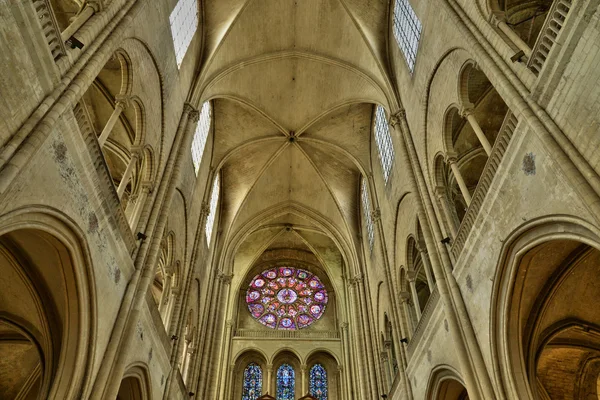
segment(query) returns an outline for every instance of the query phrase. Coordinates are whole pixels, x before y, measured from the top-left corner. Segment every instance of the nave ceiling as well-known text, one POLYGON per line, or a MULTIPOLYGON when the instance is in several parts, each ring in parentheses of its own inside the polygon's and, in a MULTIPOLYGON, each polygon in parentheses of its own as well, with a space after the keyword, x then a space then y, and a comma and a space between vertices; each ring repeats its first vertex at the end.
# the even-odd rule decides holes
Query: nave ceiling
MULTIPOLYGON (((236 251, 242 241, 256 241, 256 246, 267 250, 266 240, 257 232, 261 229, 268 231, 296 225, 299 218, 316 233, 309 239, 288 242, 289 248, 302 249, 313 241, 317 247, 323 236, 348 258, 357 260, 360 236, 360 177, 371 170, 371 133, 374 104, 381 104, 389 109, 393 91, 386 65, 388 2, 327 0, 291 1, 253 1, 227 0, 206 3, 203 11, 204 41, 202 67, 197 78, 193 97, 200 101, 212 100, 215 135, 211 165, 221 172, 222 191, 221 226, 226 252, 236 251)), ((302 235, 304 231, 293 229, 294 235, 302 235)))

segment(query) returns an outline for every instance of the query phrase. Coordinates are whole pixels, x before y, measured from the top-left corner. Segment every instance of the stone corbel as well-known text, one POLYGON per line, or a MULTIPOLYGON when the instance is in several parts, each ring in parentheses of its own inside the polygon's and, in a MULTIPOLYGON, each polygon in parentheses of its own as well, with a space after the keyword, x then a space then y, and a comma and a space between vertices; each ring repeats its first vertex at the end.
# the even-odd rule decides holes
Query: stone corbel
POLYGON ((120 107, 123 111, 127 109, 130 104, 130 97, 126 95, 118 94, 115 97, 115 108, 120 107))
POLYGON ((416 271, 415 271, 409 270, 411 271, 407 271, 406 277, 407 275, 407 280, 410 282, 415 282, 417 278, 417 274, 416 271))

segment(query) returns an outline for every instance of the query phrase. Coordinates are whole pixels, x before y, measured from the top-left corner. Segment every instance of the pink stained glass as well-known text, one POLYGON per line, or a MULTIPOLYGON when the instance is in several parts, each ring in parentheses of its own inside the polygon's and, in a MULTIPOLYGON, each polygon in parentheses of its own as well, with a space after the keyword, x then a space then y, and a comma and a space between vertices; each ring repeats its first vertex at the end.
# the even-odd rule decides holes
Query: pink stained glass
POLYGON ((318 277, 307 271, 292 267, 285 266, 277 268, 271 268, 255 276, 250 284, 246 294, 246 300, 250 313, 258 322, 272 329, 293 330, 304 328, 321 318, 325 311, 328 300, 327 290, 318 277))

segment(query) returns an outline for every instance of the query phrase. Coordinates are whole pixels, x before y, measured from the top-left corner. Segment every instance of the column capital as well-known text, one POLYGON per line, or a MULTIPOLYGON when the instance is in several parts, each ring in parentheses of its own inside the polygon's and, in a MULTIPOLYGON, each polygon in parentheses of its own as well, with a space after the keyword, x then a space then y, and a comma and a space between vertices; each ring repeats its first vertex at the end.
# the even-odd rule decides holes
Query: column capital
POLYGON ((183 112, 185 113, 189 113, 194 111, 198 111, 196 107, 195 107, 191 104, 189 102, 185 102, 183 108, 183 112))
POLYGON ((206 217, 210 212, 210 206, 208 202, 202 202, 201 209, 201 216, 206 217))
POLYGON ((445 187, 441 185, 437 185, 434 189, 434 191, 435 195, 439 198, 443 198, 443 197, 446 193, 446 189, 445 187))
POLYGON ((371 221, 374 223, 376 223, 380 221, 381 217, 381 213, 380 208, 377 208, 371 211, 371 221))
POLYGON ((93 9, 94 13, 97 13, 103 10, 104 8, 102 2, 98 0, 88 0, 82 5, 84 6, 80 9, 83 10, 86 6, 93 9))
POLYGON ((392 345, 392 341, 390 340, 385 340, 383 344, 385 349, 388 350, 390 350, 392 345))
POLYGON ((402 120, 406 118, 406 113, 405 109, 402 108, 397 111, 391 115, 389 121, 389 125, 393 128, 395 128, 402 120))
POLYGON ((228 275, 222 272, 219 272, 217 277, 224 285, 228 285, 231 283, 233 275, 230 274, 228 275))
POLYGON ((506 23, 506 17, 504 12, 502 11, 492 11, 490 14, 489 21, 492 25, 496 27, 502 23, 506 23))
POLYGON ((152 182, 148 181, 143 181, 140 185, 142 191, 149 193, 153 191, 153 186, 152 182))
POLYGON ((418 274, 414 270, 410 270, 406 272, 407 280, 412 283, 415 282, 418 274))
POLYGON ((380 353, 380 360, 383 362, 388 361, 388 353, 385 351, 384 351, 380 353))
POLYGON ((338 373, 344 372, 343 371, 343 367, 342 365, 338 365, 337 369, 338 373))
POLYGON ((341 322, 340 324, 340 328, 345 331, 347 331, 349 326, 348 322, 341 322))
POLYGON ((127 109, 129 105, 130 101, 130 97, 126 95, 123 95, 119 94, 115 96, 115 108, 119 107, 123 110, 127 109))
POLYGON ((232 319, 228 319, 226 322, 226 326, 229 328, 231 328, 235 325, 235 321, 232 319))
POLYGON ((473 115, 474 111, 473 107, 469 105, 468 105, 460 108, 459 113, 459 115, 463 118, 467 119, 470 115, 473 115))
POLYGON ((273 369, 273 364, 266 364, 266 367, 267 371, 271 371, 272 373, 273 369))
POLYGON ((308 365, 306 364, 302 364, 301 363, 300 368, 302 372, 302 373, 306 373, 308 369, 308 365))
POLYGON ((139 145, 134 145, 130 147, 130 154, 131 158, 140 158, 143 151, 143 147, 139 145))
POLYGON ((445 161, 450 165, 451 165, 457 162, 457 158, 458 158, 457 154, 454 152, 447 152, 445 156, 445 161))
POLYGON ((403 303, 407 302, 410 298, 410 293, 407 291, 401 291, 399 294, 400 299, 402 303, 403 303))
POLYGON ((357 284, 362 282, 363 281, 363 277, 361 273, 357 273, 352 279, 353 282, 357 284))

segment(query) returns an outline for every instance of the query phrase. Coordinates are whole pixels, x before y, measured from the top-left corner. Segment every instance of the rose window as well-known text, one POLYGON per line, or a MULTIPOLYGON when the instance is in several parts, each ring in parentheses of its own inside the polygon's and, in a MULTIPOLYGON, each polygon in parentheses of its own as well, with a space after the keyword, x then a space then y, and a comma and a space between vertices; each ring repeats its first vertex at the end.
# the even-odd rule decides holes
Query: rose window
POLYGON ((320 318, 324 313, 328 300, 327 290, 318 277, 305 270, 288 267, 270 268, 254 277, 246 294, 246 300, 250 313, 262 324, 273 329, 290 330, 305 328, 320 318))

